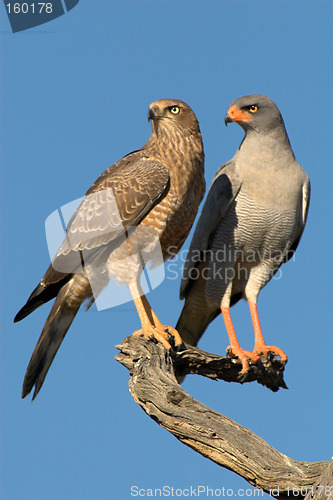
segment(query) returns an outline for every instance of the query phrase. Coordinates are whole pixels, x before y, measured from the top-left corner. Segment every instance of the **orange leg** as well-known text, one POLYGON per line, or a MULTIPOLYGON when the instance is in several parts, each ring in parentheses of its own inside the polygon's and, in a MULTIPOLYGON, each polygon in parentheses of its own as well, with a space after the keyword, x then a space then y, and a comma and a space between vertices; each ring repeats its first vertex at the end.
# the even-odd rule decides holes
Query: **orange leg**
POLYGON ((248 302, 252 320, 254 330, 255 338, 255 342, 254 349, 252 354, 257 360, 262 353, 266 358, 269 352, 270 352, 280 357, 281 361, 287 361, 287 355, 279 348, 275 346, 267 346, 265 343, 260 324, 258 314, 256 303, 248 301, 248 302))
POLYGON ((171 349, 171 346, 169 342, 169 336, 173 337, 175 346, 180 346, 183 342, 178 332, 173 328, 162 324, 153 310, 139 286, 135 281, 129 284, 130 290, 141 321, 142 329, 137 331, 133 332, 133 336, 139 336, 143 334, 146 338, 150 338, 154 336, 156 340, 163 344, 166 349, 171 349))
POLYGON ((239 358, 242 363, 242 369, 241 373, 247 373, 249 369, 249 364, 248 357, 251 357, 251 352, 245 351, 241 348, 237 338, 231 318, 230 311, 229 307, 222 306, 221 310, 225 324, 229 339, 230 345, 227 349, 228 356, 239 358))

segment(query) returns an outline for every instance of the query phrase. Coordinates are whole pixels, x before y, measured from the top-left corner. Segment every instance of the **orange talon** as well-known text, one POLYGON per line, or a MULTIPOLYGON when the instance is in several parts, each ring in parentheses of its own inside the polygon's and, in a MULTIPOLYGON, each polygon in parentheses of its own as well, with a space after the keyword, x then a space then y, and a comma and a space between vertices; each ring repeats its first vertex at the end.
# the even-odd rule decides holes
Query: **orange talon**
POLYGON ((249 362, 247 354, 247 351, 245 351, 241 348, 234 347, 228 346, 226 350, 227 356, 228 357, 237 358, 241 361, 242 365, 242 369, 240 373, 245 374, 248 372, 249 368, 249 362))
POLYGON ((269 346, 265 345, 255 345, 253 353, 259 357, 262 355, 266 358, 267 358, 269 353, 271 353, 275 355, 275 356, 279 356, 281 361, 283 362, 287 362, 288 358, 285 352, 281 349, 275 346, 269 346))
POLYGON ((164 326, 164 329, 160 329, 153 326, 154 325, 148 325, 143 327, 143 328, 132 333, 134 337, 144 336, 145 338, 150 339, 153 337, 159 342, 163 344, 164 347, 168 350, 172 349, 170 342, 170 337, 172 337, 174 342, 175 347, 180 346, 183 342, 179 334, 176 330, 171 327, 164 326))

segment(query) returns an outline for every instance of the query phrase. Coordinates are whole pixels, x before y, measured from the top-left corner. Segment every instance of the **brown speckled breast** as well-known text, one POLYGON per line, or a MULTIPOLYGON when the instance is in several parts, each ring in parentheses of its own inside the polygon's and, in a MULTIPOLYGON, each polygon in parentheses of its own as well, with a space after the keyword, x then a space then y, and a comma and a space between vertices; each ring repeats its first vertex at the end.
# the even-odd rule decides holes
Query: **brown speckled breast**
MULTIPOLYGON (((199 207, 205 192, 204 168, 203 161, 196 159, 189 166, 185 160, 184 163, 175 162, 169 170, 170 174, 170 188, 168 193, 164 199, 149 213, 141 223, 143 225, 150 225, 156 229, 160 239, 164 260, 174 257, 179 251, 186 239, 191 229, 199 207)), ((153 158, 166 164, 165 159, 161 158, 153 158)))

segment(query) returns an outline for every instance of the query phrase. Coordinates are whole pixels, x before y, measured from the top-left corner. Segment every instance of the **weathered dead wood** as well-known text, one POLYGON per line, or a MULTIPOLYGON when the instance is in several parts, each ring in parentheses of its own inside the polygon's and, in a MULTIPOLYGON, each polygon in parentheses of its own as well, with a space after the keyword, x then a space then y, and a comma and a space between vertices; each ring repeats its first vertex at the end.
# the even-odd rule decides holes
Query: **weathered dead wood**
POLYGON ((333 500, 333 459, 331 459, 328 466, 324 469, 323 473, 314 484, 310 490, 304 500, 333 500))
MULTIPOLYGON (((241 426, 227 417, 212 410, 194 399, 181 388, 175 377, 189 373, 202 373, 208 376, 214 376, 213 364, 218 361, 214 356, 189 346, 188 352, 170 353, 161 345, 149 340, 130 336, 126 338, 120 346, 116 346, 120 351, 116 359, 130 371, 129 389, 134 399, 153 420, 170 432, 180 441, 216 463, 233 471, 255 486, 282 499, 287 498, 303 497, 325 472, 329 462, 320 462, 312 463, 294 460, 277 451, 248 429, 241 426), (196 359, 200 360, 196 367, 196 359), (177 363, 181 369, 177 371, 177 363), (207 357, 207 363, 203 360, 207 357)), ((229 381, 234 380, 233 367, 234 362, 219 363, 218 377, 229 381)))
POLYGON ((245 375, 241 373, 242 367, 240 360, 228 357, 224 357, 206 352, 196 347, 185 344, 186 349, 177 351, 177 355, 173 357, 176 376, 180 378, 188 374, 198 374, 213 379, 220 379, 229 382, 243 383, 256 381, 265 386, 274 392, 282 388, 287 389, 283 376, 284 372, 285 363, 271 355, 266 359, 261 357, 255 365, 250 365, 248 373, 245 375))

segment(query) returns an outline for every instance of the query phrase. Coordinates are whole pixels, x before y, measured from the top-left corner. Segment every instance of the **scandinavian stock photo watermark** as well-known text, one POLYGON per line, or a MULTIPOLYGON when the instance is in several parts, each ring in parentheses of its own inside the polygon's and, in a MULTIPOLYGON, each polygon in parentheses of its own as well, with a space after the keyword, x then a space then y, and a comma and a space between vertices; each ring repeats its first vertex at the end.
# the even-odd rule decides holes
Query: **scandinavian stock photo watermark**
MULTIPOLYGON (((256 250, 235 248, 230 245, 223 245, 223 247, 216 250, 200 250, 188 251, 188 249, 183 249, 176 255, 174 246, 168 250, 172 260, 165 263, 168 274, 167 279, 176 280, 180 278, 179 273, 179 264, 184 265, 190 262, 189 271, 185 273, 184 278, 194 280, 201 278, 205 281, 218 279, 227 285, 232 279, 237 279, 246 281, 249 277, 253 265, 258 265, 262 262, 274 262, 273 270, 270 269, 266 276, 267 282, 271 279, 278 280, 282 278, 282 271, 279 267, 285 256, 285 251, 271 251, 266 249, 262 252, 256 250)), ((291 251, 288 259, 295 262, 295 252, 291 251)))
MULTIPOLYGON (((165 261, 157 230, 148 226, 127 224, 120 212, 113 189, 105 189, 90 194, 66 204, 49 215, 45 222, 46 239, 52 266, 58 272, 68 274, 85 272, 88 276, 97 310, 103 310, 133 301, 132 296, 127 285, 132 281, 140 282, 140 295, 148 293, 156 288, 166 279, 180 281, 182 274, 184 279, 209 281, 218 280, 226 286, 235 279, 246 283, 253 267, 269 262, 274 265, 266 266, 268 270, 265 276, 265 264, 262 272, 267 283, 270 279, 280 280, 282 276, 280 265, 284 258, 286 252, 254 251, 244 248, 235 248, 231 245, 225 245, 221 248, 196 250, 181 249, 177 254, 177 247, 171 247, 165 252, 170 260, 165 261)), ((291 254, 288 258, 295 261, 295 255, 291 254)))

